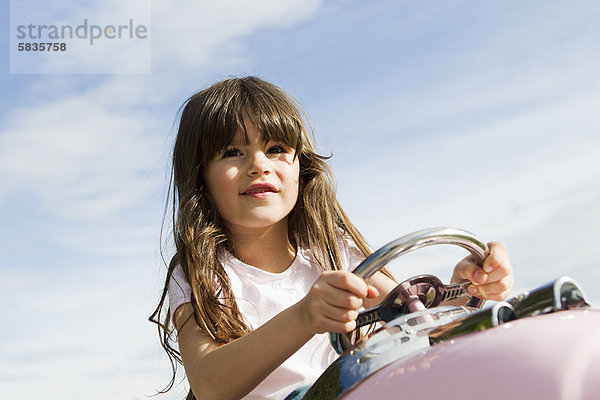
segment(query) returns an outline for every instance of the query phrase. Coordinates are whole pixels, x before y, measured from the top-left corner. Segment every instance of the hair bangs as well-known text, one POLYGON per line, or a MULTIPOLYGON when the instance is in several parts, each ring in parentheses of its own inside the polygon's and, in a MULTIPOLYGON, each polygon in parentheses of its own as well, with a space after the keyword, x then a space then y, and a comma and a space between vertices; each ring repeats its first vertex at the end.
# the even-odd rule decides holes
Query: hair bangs
POLYGON ((305 125, 301 115, 295 105, 295 101, 275 85, 250 77, 244 79, 223 81, 204 94, 207 98, 200 100, 204 105, 200 114, 198 131, 203 133, 201 153, 203 157, 202 164, 206 164, 230 145, 236 138, 238 132, 242 134, 244 142, 248 142, 246 124, 250 123, 254 125, 261 134, 265 142, 273 141, 282 143, 294 149, 298 155, 302 150, 306 133, 305 125))
POLYGON ((221 101, 217 101, 212 104, 221 104, 223 107, 210 106, 203 110, 204 115, 203 125, 198 131, 203 136, 200 145, 203 147, 198 151, 202 156, 202 164, 205 166, 216 156, 232 143, 238 132, 245 132, 244 119, 244 114, 242 106, 232 101, 223 101, 226 99, 221 99, 221 101))
POLYGON ((245 114, 244 122, 249 122, 253 124, 262 135, 262 139, 266 142, 278 142, 282 143, 294 149, 298 155, 303 149, 303 138, 305 135, 305 127, 300 115, 294 107, 290 104, 270 104, 257 101, 253 104, 250 104, 245 114))

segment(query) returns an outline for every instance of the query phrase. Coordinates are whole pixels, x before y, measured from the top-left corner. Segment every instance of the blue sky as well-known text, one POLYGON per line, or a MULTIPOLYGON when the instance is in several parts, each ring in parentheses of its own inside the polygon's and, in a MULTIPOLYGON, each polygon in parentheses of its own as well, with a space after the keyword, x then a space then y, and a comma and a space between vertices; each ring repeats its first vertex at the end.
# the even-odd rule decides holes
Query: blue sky
MULTIPOLYGON (((600 253, 596 240, 600 232, 600 78, 600 5, 593 1, 428 1, 262 1, 151 3, 152 73, 139 75, 9 74, 9 35, 1 35, 0 158, 0 280, 3 284, 1 342, 11 344, 0 350, 0 381, 6 398, 93 399, 141 399, 166 383, 170 366, 159 348, 154 327, 146 321, 157 300, 164 271, 159 254, 159 236, 168 179, 168 161, 178 107, 191 93, 217 80, 231 76, 257 75, 280 85, 298 99, 313 120, 320 150, 333 156, 331 163, 338 179, 338 197, 355 223, 375 248, 410 231, 433 226, 453 226, 468 229, 486 239, 506 242, 516 269, 516 294, 565 274, 578 280, 597 306, 600 301, 600 271, 595 265, 600 253)), ((401 277, 429 271, 447 278, 462 249, 430 249, 399 261, 392 271, 401 277)), ((71 15, 101 16, 107 13, 101 2, 61 1, 71 15)), ((4 2, 0 10, 3 26, 9 27, 10 3, 4 2)), ((182 385, 162 398, 181 399, 182 385)))

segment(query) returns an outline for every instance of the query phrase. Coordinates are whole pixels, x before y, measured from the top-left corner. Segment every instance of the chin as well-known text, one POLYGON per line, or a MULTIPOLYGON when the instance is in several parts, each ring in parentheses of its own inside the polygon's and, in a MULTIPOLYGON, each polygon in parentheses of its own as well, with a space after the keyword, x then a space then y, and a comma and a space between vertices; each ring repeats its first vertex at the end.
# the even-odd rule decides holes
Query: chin
POLYGON ((229 225, 251 229, 265 229, 269 228, 274 227, 280 224, 287 224, 287 218, 273 218, 273 214, 265 216, 254 216, 238 223, 234 223, 229 225))

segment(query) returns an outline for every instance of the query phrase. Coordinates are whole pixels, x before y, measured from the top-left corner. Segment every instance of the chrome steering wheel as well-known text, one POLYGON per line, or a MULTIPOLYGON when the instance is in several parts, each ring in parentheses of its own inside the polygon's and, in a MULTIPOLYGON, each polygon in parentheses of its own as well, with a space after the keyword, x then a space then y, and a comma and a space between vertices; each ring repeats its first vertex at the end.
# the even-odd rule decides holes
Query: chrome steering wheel
MULTIPOLYGON (((381 321, 387 322, 399 315, 436 306, 442 302, 460 297, 467 296, 466 288, 470 282, 464 282, 448 285, 444 285, 437 277, 430 275, 421 275, 409 279, 399 284, 386 298, 379 306, 360 313, 357 319, 357 329, 362 326, 381 321)), ((418 231, 401 237, 385 245, 366 258, 353 272, 362 278, 366 280, 390 262, 400 256, 423 247, 440 244, 451 244, 466 248, 476 259, 476 263, 481 264, 488 254, 488 248, 486 244, 473 234, 464 230, 452 228, 431 228, 418 231)), ((343 334, 337 333, 330 333, 331 344, 339 355, 352 346, 352 332, 343 334)), ((484 300, 471 296, 466 307, 479 308, 483 306, 484 300)))

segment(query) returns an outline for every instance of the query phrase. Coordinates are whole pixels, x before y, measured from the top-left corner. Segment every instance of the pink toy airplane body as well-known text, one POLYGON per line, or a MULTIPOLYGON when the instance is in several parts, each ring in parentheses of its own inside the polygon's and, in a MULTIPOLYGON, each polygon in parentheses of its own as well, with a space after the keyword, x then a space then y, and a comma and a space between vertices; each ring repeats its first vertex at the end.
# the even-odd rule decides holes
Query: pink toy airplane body
POLYGON ((591 400, 600 398, 600 311, 595 309, 575 309, 511 321, 487 330, 470 334, 430 347, 409 358, 397 361, 378 371, 343 396, 343 400, 376 399, 486 399, 490 400, 519 399, 538 399, 591 400))

